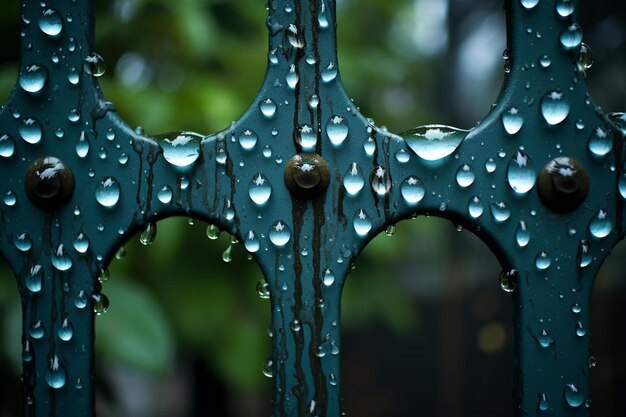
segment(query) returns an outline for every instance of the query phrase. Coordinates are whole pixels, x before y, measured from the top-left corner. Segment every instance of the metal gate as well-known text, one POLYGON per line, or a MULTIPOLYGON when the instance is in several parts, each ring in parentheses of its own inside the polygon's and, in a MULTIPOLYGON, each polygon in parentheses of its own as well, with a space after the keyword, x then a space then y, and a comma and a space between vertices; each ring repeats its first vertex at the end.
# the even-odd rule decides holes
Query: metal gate
POLYGON ((433 124, 396 135, 380 129, 360 114, 343 89, 337 65, 334 0, 272 0, 268 2, 269 55, 265 82, 249 110, 226 130, 209 136, 183 132, 148 138, 122 121, 97 86, 102 64, 93 47, 94 13, 92 0, 22 2, 22 61, 18 83, 0 114, 1 223, 0 249, 16 276, 23 306, 23 374, 27 416, 94 416, 94 315, 107 304, 97 278, 123 240, 166 216, 185 215, 205 220, 236 236, 259 264, 269 284, 272 311, 274 398, 274 416, 339 416, 341 385, 339 355, 341 288, 353 260, 370 240, 389 225, 423 214, 448 218, 470 230, 484 240, 506 268, 500 279, 502 287, 514 292, 519 415, 590 416, 588 372, 590 296, 595 275, 612 247, 624 236, 623 204, 626 193, 623 140, 626 130, 624 114, 603 115, 587 92, 581 65, 582 30, 576 22, 577 4, 574 0, 506 0, 509 52, 505 85, 491 113, 469 132, 433 124))

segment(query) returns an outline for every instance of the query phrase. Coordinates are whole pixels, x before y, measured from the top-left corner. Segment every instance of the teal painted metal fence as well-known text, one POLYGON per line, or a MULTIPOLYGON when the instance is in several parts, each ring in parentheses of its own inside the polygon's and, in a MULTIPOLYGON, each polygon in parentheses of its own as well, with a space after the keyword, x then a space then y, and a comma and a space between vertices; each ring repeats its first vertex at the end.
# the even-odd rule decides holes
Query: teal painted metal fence
POLYGON ((27 416, 94 416, 94 315, 108 304, 97 278, 122 242, 165 216, 184 215, 206 220, 236 236, 259 264, 269 284, 272 313, 274 416, 340 416, 341 380, 339 365, 341 291, 351 264, 366 244, 387 226, 421 214, 448 218, 474 232, 489 245, 505 268, 500 285, 512 292, 515 309, 517 389, 519 415, 590 416, 588 373, 590 297, 595 275, 613 246, 624 236, 624 140, 626 120, 623 114, 605 115, 595 106, 586 89, 581 60, 582 29, 576 24, 576 1, 506 0, 509 50, 505 86, 490 114, 469 132, 432 124, 398 135, 380 129, 360 114, 344 92, 336 58, 335 0, 273 0, 268 3, 269 54, 265 82, 249 110, 226 130, 208 137, 184 131, 151 138, 128 127, 102 95, 96 80, 102 68, 93 47, 94 12, 92 0, 27 2, 22 3, 22 60, 18 83, 0 115, 1 222, 0 249, 17 278, 23 306, 23 374, 27 416))

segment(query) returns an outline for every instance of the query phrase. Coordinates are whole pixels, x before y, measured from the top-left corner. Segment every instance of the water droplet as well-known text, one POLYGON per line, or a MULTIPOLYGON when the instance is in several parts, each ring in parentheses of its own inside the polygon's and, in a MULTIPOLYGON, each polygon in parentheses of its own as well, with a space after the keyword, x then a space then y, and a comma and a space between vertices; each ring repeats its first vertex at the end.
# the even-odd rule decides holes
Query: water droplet
POLYGON ((420 179, 414 176, 410 176, 402 182, 400 189, 402 196, 405 202, 410 205, 417 205, 423 198, 426 192, 425 188, 420 179))
POLYGON ((521 5, 525 8, 527 9, 531 9, 535 7, 539 2, 539 0, 520 0, 521 5))
POLYGON ((46 381, 49 386, 54 389, 59 389, 65 386, 66 380, 66 372, 59 359, 55 354, 49 361, 49 368, 46 374, 46 381))
POLYGON ((200 153, 200 146, 203 136, 192 132, 172 132, 161 135, 155 137, 163 150, 163 155, 167 162, 177 167, 184 168, 194 164, 198 158, 200 153))
POLYGON ((62 243, 60 243, 54 251, 51 256, 51 263, 57 270, 61 271, 65 271, 69 270, 72 266, 73 262, 70 256, 69 256, 62 243))
POLYGON ((582 42, 580 46, 580 51, 578 63, 579 68, 583 73, 591 68, 593 64, 593 53, 590 47, 586 43, 582 42))
POLYGON ((101 293, 97 293, 92 295, 93 305, 93 310, 95 314, 99 316, 105 314, 108 310, 110 304, 109 300, 107 296, 101 293))
POLYGON ((257 173, 250 182, 249 187, 249 195, 251 199, 256 205, 261 206, 265 205, 269 199, 272 193, 272 188, 270 182, 262 173, 257 173))
POLYGON ((301 329, 301 324, 299 320, 295 319, 291 322, 290 327, 294 332, 299 332, 301 329))
POLYGON ((394 224, 391 224, 386 228, 385 233, 388 237, 392 237, 396 234, 397 228, 398 227, 394 224))
POLYGON ((336 115, 333 115, 329 120, 326 128, 327 134, 331 142, 334 146, 338 146, 342 144, 347 137, 349 133, 349 127, 344 117, 336 115))
POLYGON ((209 239, 214 240, 218 239, 219 235, 220 235, 220 231, 219 227, 213 224, 209 224, 206 230, 206 234, 209 239))
POLYGON ((124 246, 120 246, 115 255, 115 258, 119 260, 123 260, 125 258, 126 254, 126 250, 124 246))
POLYGON ((491 212, 494 219, 497 223, 502 223, 509 219, 511 215, 511 211, 508 205, 504 202, 497 202, 490 205, 491 212))
POLYGON ((520 131, 523 125, 524 121, 519 109, 516 107, 511 107, 503 113, 501 118, 503 126, 509 135, 514 135, 520 131))
POLYGON ((299 81, 299 76, 296 70, 296 66, 292 64, 290 67, 285 79, 289 88, 293 90, 294 89, 295 89, 299 81))
POLYGON ((43 131, 40 122, 33 118, 24 118, 21 123, 18 129, 20 135, 25 142, 32 144, 36 144, 40 142, 42 138, 43 131))
POLYGON ((233 244, 237 241, 233 239, 235 238, 231 236, 231 238, 228 245, 222 254, 222 259, 225 263, 229 263, 233 260, 232 255, 233 244))
POLYGON ((331 62, 328 65, 322 72, 321 75, 322 81, 325 83, 329 83, 336 79, 338 72, 335 64, 331 62))
POLYGON ((291 24, 285 29, 287 34, 287 38, 290 44, 295 48, 300 49, 304 47, 304 40, 300 35, 298 29, 294 24, 291 24))
POLYGON ((613 230, 613 222, 605 210, 599 210, 596 214, 591 220, 589 224, 589 230, 593 237, 600 239, 606 238, 613 230))
POLYGON ((272 359, 268 359, 264 362, 263 369, 263 375, 269 378, 273 378, 273 370, 274 366, 273 361, 272 359))
POLYGON ((558 0, 556 4, 556 10, 560 17, 567 17, 571 15, 574 11, 575 9, 575 0, 558 0))
POLYGON ((317 109, 318 105, 319 107, 320 100, 318 95, 312 95, 309 99, 308 104, 311 109, 317 109))
POLYGON ((381 166, 376 166, 373 170, 370 178, 371 186, 375 193, 380 196, 384 196, 388 193, 391 188, 392 184, 391 179, 385 168, 381 166))
POLYGON ((172 188, 167 185, 165 185, 158 191, 157 196, 160 202, 164 204, 168 204, 171 202, 173 195, 172 188))
POLYGON ((15 141, 12 136, 7 134, 3 134, 0 138, 0 157, 9 158, 13 156, 15 148, 15 141))
POLYGON ((588 143, 588 147, 593 156, 598 157, 603 157, 613 150, 613 140, 604 129, 598 127, 593 130, 588 143))
POLYGON ((72 67, 68 72, 68 76, 67 78, 71 85, 76 85, 79 83, 80 79, 80 75, 78 71, 75 67, 72 67))
POLYGON ((28 290, 32 293, 37 293, 41 291, 42 287, 43 271, 41 265, 32 265, 27 276, 25 280, 25 284, 28 290))
POLYGON ((362 237, 366 236, 372 229, 373 225, 371 221, 363 209, 360 209, 356 214, 353 221, 353 226, 358 236, 362 237))
POLYGON ((479 197, 475 196, 471 198, 470 199, 468 203, 468 213, 469 213, 471 217, 475 219, 481 217, 484 211, 484 208, 479 197))
POLYGON ((499 277, 499 281, 501 289, 509 293, 513 292, 516 290, 518 283, 518 273, 514 268, 509 271, 502 271, 499 277))
POLYGON ((22 233, 16 235, 13 240, 14 246, 19 250, 23 252, 27 252, 31 250, 33 244, 32 240, 28 234, 26 233, 22 233))
POLYGON ((530 240, 530 234, 528 231, 526 223, 524 220, 520 221, 516 230, 515 237, 517 243, 519 247, 526 247, 528 244, 530 240))
POLYGON ((319 9, 318 16, 318 23, 321 30, 326 30, 329 26, 329 22, 327 17, 326 8, 324 1, 325 0, 321 0, 320 11, 319 9))
POLYGON ((247 251, 251 253, 256 253, 260 248, 260 241, 252 230, 250 230, 247 234, 244 241, 244 245, 247 251))
POLYGON ((11 190, 10 190, 8 191, 7 191, 3 198, 3 201, 6 206, 10 207, 15 205, 16 203, 16 197, 15 193, 11 190))
POLYGON ((588 366, 590 369, 595 367, 597 364, 596 358, 593 356, 589 356, 588 361, 588 366))
POLYGON ((110 273, 108 269, 104 268, 103 268, 100 270, 100 274, 98 276, 98 280, 100 283, 104 283, 109 281, 110 277, 110 273))
POLYGON ((367 155, 371 157, 372 156, 373 156, 376 149, 376 144, 373 138, 372 137, 368 137, 364 142, 363 144, 363 148, 366 154, 367 155))
POLYGON ((543 251, 539 253, 538 253, 536 257, 535 258, 535 265, 538 270, 542 271, 546 270, 550 267, 551 263, 551 259, 547 253, 543 251))
POLYGON ((324 285, 328 287, 330 287, 335 281, 335 274, 329 269, 325 269, 323 273, 323 277, 322 280, 324 285))
POLYGON ((72 339, 73 335, 73 326, 69 320, 68 318, 65 318, 62 323, 60 327, 57 330, 57 334, 59 338, 63 341, 69 341, 72 339))
POLYGON ((239 142, 241 146, 244 150, 250 151, 254 149, 258 141, 258 135, 253 131, 248 129, 242 132, 239 136, 239 142))
POLYGON ((526 194, 534 187, 536 179, 536 173, 533 166, 532 161, 528 155, 522 151, 517 151, 511 160, 508 166, 507 177, 508 182, 513 191, 519 194, 526 194))
POLYGON ((567 50, 571 50, 579 47, 582 41, 583 37, 582 30, 578 24, 574 23, 566 28, 560 35, 560 41, 563 47, 567 50))
POLYGON ((489 158, 485 163, 485 169, 488 173, 492 173, 496 171, 497 165, 494 159, 493 158, 489 158))
POLYGON ((538 61, 542 68, 548 68, 551 64, 551 60, 549 56, 547 55, 542 55, 544 56, 540 57, 538 61))
POLYGON ((578 337, 582 337, 586 335, 587 334, 586 330, 581 322, 579 320, 576 325, 576 331, 575 329, 576 334, 578 337))
POLYGON ((73 244, 74 248, 77 252, 82 254, 86 253, 88 249, 90 244, 89 240, 85 234, 81 232, 80 231, 75 237, 73 244))
POLYGON ((82 309, 86 307, 87 305, 88 300, 87 295, 86 295, 84 290, 80 290, 82 291, 79 291, 74 300, 74 304, 78 309, 82 309))
POLYGON ((591 256, 589 242, 585 240, 580 240, 577 255, 577 264, 580 268, 584 268, 590 265, 593 259, 592 254, 591 256))
POLYGON ((46 9, 43 13, 39 20, 39 27, 42 32, 52 38, 55 38, 59 36, 62 30, 63 24, 61 15, 52 9, 46 9))
POLYGON ((48 71, 46 67, 34 64, 25 67, 20 76, 19 80, 19 84, 22 89, 27 92, 34 95, 41 93, 45 85, 48 78, 48 71))
POLYGON ((348 170, 344 177, 343 182, 344 187, 349 195, 354 196, 360 192, 364 186, 365 182, 360 166, 356 163, 352 163, 351 167, 348 170))
POLYGON ((568 405, 574 408, 579 407, 583 404, 584 400, 584 396, 583 395, 575 384, 566 384, 564 391, 565 398, 568 405))
POLYGON ((470 165, 464 164, 459 167, 456 173, 456 179, 457 183, 460 187, 465 188, 470 186, 474 183, 475 179, 475 175, 470 165))
POLYGON ((285 246, 290 240, 291 236, 291 230, 282 220, 278 220, 271 226, 268 234, 270 240, 275 246, 280 248, 285 246))
POLYGON ((80 136, 78 141, 76 144, 75 149, 77 154, 80 158, 84 158, 88 155, 90 147, 89 141, 86 138, 85 132, 83 131, 80 136))
POLYGON ((147 246, 153 243, 155 239, 157 232, 157 225, 154 223, 148 223, 146 227, 140 236, 140 243, 147 246))
POLYGON ((404 149, 400 149, 395 153, 395 157, 398 162, 402 164, 403 164, 407 163, 410 159, 410 154, 404 149))
POLYGON ((541 103, 541 108, 542 114, 546 122, 551 126, 558 125, 566 119, 570 110, 570 106, 568 102, 563 99, 563 93, 557 90, 553 90, 543 97, 541 103))
POLYGON ((545 394, 541 394, 539 397, 538 402, 538 406, 537 406, 539 411, 547 411, 549 407, 549 403, 548 402, 545 394))
POLYGON ((317 144, 317 133, 314 128, 306 124, 299 127, 297 139, 299 143, 304 151, 313 151, 317 144))
POLYGON ((84 60, 83 65, 83 69, 86 73, 95 77, 100 77, 105 73, 106 69, 105 63, 103 59, 99 54, 95 53, 90 53, 84 60))
POLYGON ((545 329, 542 329, 537 339, 538 342, 542 348, 546 348, 550 346, 553 342, 553 341, 545 329))
POLYGON ((272 119, 275 115, 277 110, 277 106, 276 102, 272 99, 268 98, 260 102, 259 107, 261 112, 266 119, 272 119))
POLYGON ((29 362, 33 359, 32 353, 30 340, 26 339, 24 342, 24 349, 22 353, 22 358, 24 362, 29 362))
POLYGON ((118 202, 120 197, 121 190, 118 182, 114 178, 110 177, 106 177, 101 180, 96 189, 95 195, 96 199, 100 205, 107 208, 111 208, 115 206, 118 202))
POLYGON ((409 130, 401 135, 412 150, 421 158, 428 161, 434 161, 439 160, 453 153, 459 146, 469 131, 467 131, 441 125, 426 125, 409 130))

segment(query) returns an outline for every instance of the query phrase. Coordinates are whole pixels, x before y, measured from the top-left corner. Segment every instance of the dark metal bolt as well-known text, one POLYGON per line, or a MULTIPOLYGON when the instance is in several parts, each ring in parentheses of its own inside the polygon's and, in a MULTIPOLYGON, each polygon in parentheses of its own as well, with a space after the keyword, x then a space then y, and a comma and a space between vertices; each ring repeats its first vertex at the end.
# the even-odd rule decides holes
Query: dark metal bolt
POLYGON ((589 178, 584 166, 574 159, 567 157, 559 157, 549 162, 543 169, 539 176, 538 185, 539 194, 541 199, 546 206, 553 211, 558 212, 567 212, 572 211, 582 204, 588 194, 589 188, 589 178))
POLYGON ((311 153, 300 153, 291 158, 286 167, 284 176, 287 187, 294 196, 301 198, 310 199, 315 197, 324 191, 327 187, 329 183, 330 175, 328 167, 326 163, 319 155, 311 153))
POLYGON ((61 208, 68 202, 71 197, 74 190, 74 181, 72 172, 67 165, 57 158, 48 156, 40 158, 33 162, 27 170, 25 176, 24 184, 26 193, 31 201, 41 209, 51 211, 61 208))

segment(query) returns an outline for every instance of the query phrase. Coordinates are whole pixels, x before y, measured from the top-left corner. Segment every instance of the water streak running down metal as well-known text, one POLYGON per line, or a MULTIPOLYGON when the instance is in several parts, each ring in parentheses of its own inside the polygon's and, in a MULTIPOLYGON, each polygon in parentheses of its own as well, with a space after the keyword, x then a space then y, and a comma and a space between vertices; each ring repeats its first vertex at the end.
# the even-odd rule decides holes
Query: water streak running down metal
POLYGON ((179 214, 205 220, 236 236, 254 256, 269 283, 272 310, 274 399, 274 416, 337 416, 341 415, 340 332, 340 297, 345 278, 355 257, 375 235, 401 220, 427 214, 448 218, 479 235, 490 247, 507 271, 500 279, 504 289, 514 290, 517 359, 519 415, 589 416, 591 412, 588 376, 590 299, 594 278, 611 248, 624 236, 624 154, 625 116, 603 114, 589 98, 579 60, 583 33, 576 23, 577 5, 574 0, 507 0, 509 72, 497 103, 478 127, 466 132, 435 125, 415 129, 400 136, 381 130, 360 114, 343 89, 336 55, 335 0, 273 0, 268 3, 269 55, 265 82, 250 109, 226 130, 209 136, 181 132, 152 138, 130 128, 103 97, 96 80, 102 69, 93 48, 94 1, 50 0, 22 2, 22 62, 18 83, 0 114, 1 230, 0 249, 16 276, 22 299, 24 379, 26 416, 88 417, 94 415, 94 312, 106 305, 97 278, 121 243, 156 220, 179 214))

